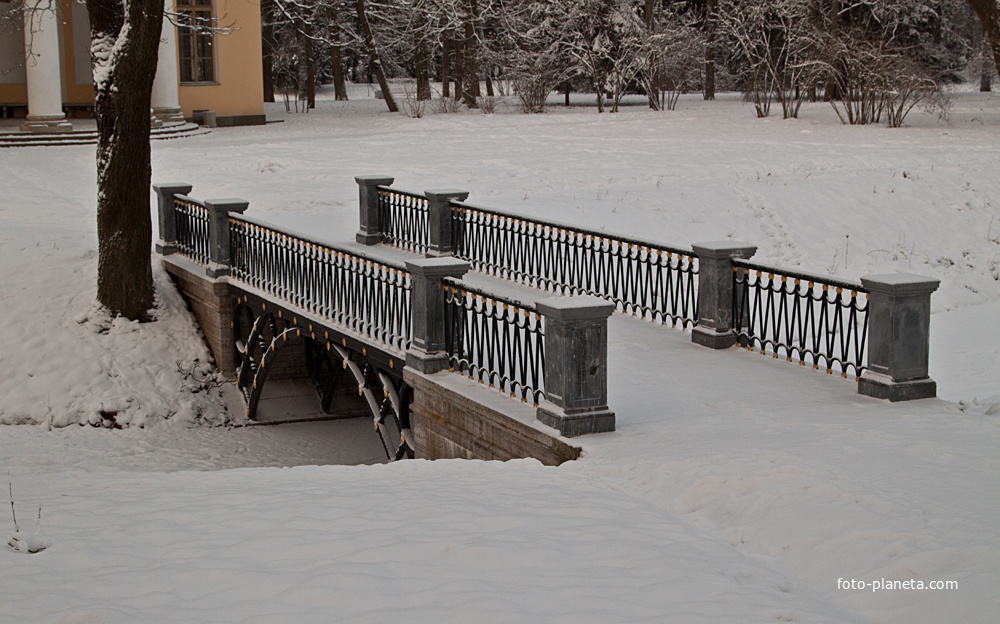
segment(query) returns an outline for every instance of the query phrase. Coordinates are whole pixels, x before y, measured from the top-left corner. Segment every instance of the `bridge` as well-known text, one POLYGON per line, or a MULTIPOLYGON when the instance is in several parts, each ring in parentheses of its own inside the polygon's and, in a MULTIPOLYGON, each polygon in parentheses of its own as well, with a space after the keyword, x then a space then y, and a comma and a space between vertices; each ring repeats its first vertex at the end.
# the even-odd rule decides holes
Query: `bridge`
POLYGON ((692 342, 715 350, 738 347, 856 380, 859 393, 894 401, 934 397, 937 387, 927 372, 930 298, 938 281, 914 275, 866 276, 858 283, 752 263, 755 246, 725 240, 682 247, 585 229, 470 204, 467 191, 446 189, 417 193, 394 188, 390 176, 357 176, 360 228, 353 242, 332 244, 244 215, 250 203, 242 199, 197 200, 188 184, 156 184, 160 235, 156 247, 197 316, 220 370, 233 375, 246 400, 248 418, 254 419, 268 379, 306 377, 315 385, 324 411, 347 415, 370 414, 389 459, 456 457, 496 459, 531 456, 553 465, 578 457, 579 451, 567 438, 615 430, 615 415, 607 403, 607 319, 616 311, 690 332, 692 342))

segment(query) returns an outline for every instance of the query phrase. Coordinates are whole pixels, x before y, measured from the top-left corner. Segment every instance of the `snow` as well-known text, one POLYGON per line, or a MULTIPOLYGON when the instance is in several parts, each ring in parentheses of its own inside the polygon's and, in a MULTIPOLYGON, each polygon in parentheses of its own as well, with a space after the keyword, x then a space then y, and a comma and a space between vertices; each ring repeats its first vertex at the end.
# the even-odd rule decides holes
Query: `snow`
POLYGON ((475 204, 681 245, 729 238, 760 246, 755 260, 852 280, 868 273, 911 272, 942 280, 933 298, 931 368, 941 399, 892 404, 857 395, 855 383, 740 350, 716 352, 691 344, 690 334, 615 314, 609 324, 609 404, 617 415, 617 432, 573 439, 585 450, 582 459, 553 469, 534 462, 413 461, 381 465, 334 465, 372 462, 361 429, 346 422, 222 428, 243 423, 238 395, 213 372, 193 319, 157 262, 158 321, 142 325, 113 320, 94 307, 96 254, 93 146, 0 150, 6 200, 0 203, 0 310, 0 445, 0 469, 7 473, 21 534, 0 513, 0 538, 45 548, 34 554, 0 547, 0 623, 437 621, 986 623, 1000 620, 1000 483, 1000 364, 998 255, 1000 251, 1000 97, 960 92, 949 125, 918 111, 905 129, 843 127, 828 105, 805 105, 800 120, 759 119, 733 95, 711 104, 685 95, 674 113, 654 113, 634 105, 599 117, 591 106, 553 107, 545 115, 521 116, 513 103, 495 115, 437 114, 418 119, 384 113, 384 103, 355 88, 350 103, 324 98, 309 115, 268 111, 284 122, 153 144, 154 180, 185 180, 199 199, 236 196, 250 200, 249 215, 335 241, 351 240, 358 225, 355 174, 394 174, 401 189, 464 187, 475 204), (956 581, 954 589, 842 589, 838 582, 956 581))

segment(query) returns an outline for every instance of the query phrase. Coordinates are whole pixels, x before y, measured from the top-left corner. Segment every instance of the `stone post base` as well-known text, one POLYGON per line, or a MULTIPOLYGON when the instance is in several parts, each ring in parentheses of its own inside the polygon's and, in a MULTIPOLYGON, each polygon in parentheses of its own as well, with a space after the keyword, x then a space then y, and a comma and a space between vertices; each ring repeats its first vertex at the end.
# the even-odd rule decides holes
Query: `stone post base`
POLYGON ((356 242, 363 245, 375 245, 380 243, 381 238, 379 234, 360 231, 356 233, 356 242))
POLYGON ((165 107, 163 108, 153 108, 153 116, 160 124, 173 123, 182 123, 186 122, 180 107, 165 107))
POLYGON ((428 353, 427 351, 411 346, 406 353, 406 366, 412 368, 422 374, 432 374, 449 368, 449 356, 444 352, 440 352, 428 353))
POLYGON ((699 345, 714 349, 727 349, 734 346, 737 343, 735 331, 731 330, 718 331, 714 329, 700 326, 697 326, 692 329, 692 342, 699 345))
POLYGON ((615 430, 615 413, 607 409, 602 410, 568 414, 560 407, 545 403, 537 408, 536 418, 542 423, 559 430, 560 434, 566 437, 573 437, 593 433, 611 432, 615 430))
POLYGON ((72 125, 68 122, 65 115, 60 114, 58 115, 28 115, 24 124, 20 125, 21 130, 26 132, 41 133, 60 133, 71 132, 73 129, 72 125))
POLYGON ((858 381, 858 394, 880 399, 887 399, 891 402, 905 401, 936 397, 936 382, 929 378, 898 382, 894 382, 887 376, 865 370, 858 381))

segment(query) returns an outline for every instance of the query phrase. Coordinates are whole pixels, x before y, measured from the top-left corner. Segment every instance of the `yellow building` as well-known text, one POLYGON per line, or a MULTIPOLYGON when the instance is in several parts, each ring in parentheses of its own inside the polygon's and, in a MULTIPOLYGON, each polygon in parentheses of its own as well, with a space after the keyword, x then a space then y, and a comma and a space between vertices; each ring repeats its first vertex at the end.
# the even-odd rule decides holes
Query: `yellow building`
MULTIPOLYGON (((214 111, 217 126, 264 124, 260 9, 259 0, 166 0, 166 8, 173 13, 178 27, 165 18, 152 97, 153 114, 162 121, 192 120, 196 111, 214 111), (184 25, 207 26, 193 29, 184 25)), ((72 118, 90 116, 94 95, 90 56, 90 34, 86 6, 72 0, 23 0, 19 3, 0 0, 0 114, 5 117, 24 117, 23 129, 38 132, 62 132, 72 130, 72 118)))

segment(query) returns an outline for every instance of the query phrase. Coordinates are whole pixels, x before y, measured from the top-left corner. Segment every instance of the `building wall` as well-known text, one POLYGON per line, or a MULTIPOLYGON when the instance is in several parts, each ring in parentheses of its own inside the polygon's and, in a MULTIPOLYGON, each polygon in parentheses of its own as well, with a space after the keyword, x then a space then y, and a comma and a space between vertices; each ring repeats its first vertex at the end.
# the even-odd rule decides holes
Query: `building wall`
MULTIPOLYGON (((216 14, 220 27, 234 29, 229 34, 216 34, 216 65, 218 82, 210 84, 182 84, 179 88, 179 103, 185 117, 192 118, 194 110, 214 110, 222 126, 228 118, 258 117, 257 122, 263 123, 263 92, 260 15, 259 0, 216 0, 216 14)), ((92 105, 94 96, 89 55, 90 44, 89 25, 85 6, 70 0, 59 0, 63 21, 61 37, 63 104, 83 107, 92 105)), ((14 10, 11 4, 0 2, 0 104, 27 105, 27 89, 25 80, 23 23, 18 15, 4 21, 5 14, 14 10)))
POLYGON ((263 90, 260 9, 258 0, 216 0, 216 14, 221 28, 232 27, 237 29, 228 34, 216 34, 216 64, 218 84, 181 84, 179 91, 180 106, 186 118, 192 118, 194 110, 214 110, 218 117, 252 115, 263 115, 263 90))
POLYGON ((60 0, 62 16, 71 16, 72 20, 64 18, 61 36, 61 43, 63 78, 63 104, 87 106, 93 105, 94 93, 90 55, 90 32, 86 6, 72 0, 60 0))
POLYGON ((27 104, 27 90, 25 82, 23 21, 12 3, 0 3, 0 104, 27 104))

